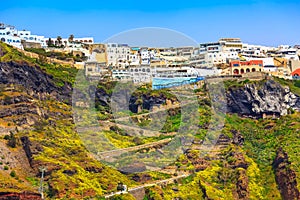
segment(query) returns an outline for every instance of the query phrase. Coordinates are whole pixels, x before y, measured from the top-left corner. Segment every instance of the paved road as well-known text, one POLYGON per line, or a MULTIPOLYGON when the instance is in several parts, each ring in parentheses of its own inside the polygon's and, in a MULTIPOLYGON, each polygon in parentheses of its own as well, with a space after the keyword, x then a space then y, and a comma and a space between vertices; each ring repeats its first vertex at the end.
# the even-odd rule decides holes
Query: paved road
POLYGON ((125 194, 129 192, 129 193, 136 190, 142 189, 148 187, 154 186, 156 185, 172 183, 176 180, 189 176, 191 174, 184 174, 182 175, 168 179, 162 180, 147 184, 131 188, 128 189, 128 192, 117 192, 106 195, 103 197, 108 198, 113 197, 113 196, 121 194, 125 194))
POLYGON ((105 160, 110 159, 114 157, 119 156, 124 153, 128 152, 137 151, 142 149, 151 148, 162 144, 166 144, 170 142, 172 139, 170 138, 166 138, 168 139, 165 139, 155 142, 145 144, 132 147, 122 149, 118 149, 104 152, 100 152, 96 155, 100 157, 100 159, 104 159, 105 160))

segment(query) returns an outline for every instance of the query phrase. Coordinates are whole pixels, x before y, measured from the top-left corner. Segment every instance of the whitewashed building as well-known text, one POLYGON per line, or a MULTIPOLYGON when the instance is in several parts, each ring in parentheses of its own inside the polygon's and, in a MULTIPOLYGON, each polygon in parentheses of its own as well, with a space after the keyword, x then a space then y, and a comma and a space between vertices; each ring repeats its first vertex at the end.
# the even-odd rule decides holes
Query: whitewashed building
POLYGON ((27 42, 33 43, 37 43, 41 45, 42 48, 46 48, 47 46, 47 39, 43 36, 33 35, 32 36, 31 31, 25 30, 21 30, 23 31, 17 31, 18 36, 23 40, 25 40, 27 42))
POLYGON ((128 64, 127 60, 129 59, 130 51, 130 47, 126 44, 108 43, 107 45, 106 43, 107 60, 107 64, 111 66, 123 68, 127 66, 128 66, 128 64))
POLYGON ((0 40, 3 42, 18 48, 23 49, 23 46, 21 42, 21 38, 18 36, 17 31, 14 26, 6 25, 2 23, 0 23, 0 40))
POLYGON ((129 69, 131 78, 134 83, 147 83, 151 82, 152 78, 153 69, 149 66, 151 65, 142 65, 138 67, 132 67, 129 69))
POLYGON ((228 60, 232 60, 239 59, 239 57, 238 53, 241 51, 242 47, 242 43, 240 39, 238 38, 224 38, 222 39, 221 39, 217 42, 205 43, 200 44, 199 50, 199 54, 195 55, 190 58, 191 64, 192 64, 196 67, 201 68, 211 68, 217 65, 225 64, 228 60))

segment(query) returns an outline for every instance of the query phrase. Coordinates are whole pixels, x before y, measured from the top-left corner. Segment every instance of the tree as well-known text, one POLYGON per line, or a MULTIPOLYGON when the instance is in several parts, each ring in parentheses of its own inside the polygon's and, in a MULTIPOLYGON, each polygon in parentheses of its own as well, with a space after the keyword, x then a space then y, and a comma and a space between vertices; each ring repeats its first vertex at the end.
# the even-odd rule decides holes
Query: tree
POLYGON ((13 132, 10 132, 10 134, 8 142, 8 146, 12 147, 13 148, 17 147, 16 146, 16 142, 17 144, 16 138, 13 132))
POLYGON ((48 47, 49 47, 53 46, 53 42, 50 37, 47 42, 48 47))
POLYGON ((124 186, 122 182, 119 182, 117 186, 117 190, 119 191, 123 191, 124 190, 124 186))
POLYGON ((61 36, 57 36, 57 44, 60 45, 62 44, 62 37, 61 36))
POLYGON ((71 34, 68 39, 69 42, 72 43, 74 39, 74 35, 72 34, 71 34))

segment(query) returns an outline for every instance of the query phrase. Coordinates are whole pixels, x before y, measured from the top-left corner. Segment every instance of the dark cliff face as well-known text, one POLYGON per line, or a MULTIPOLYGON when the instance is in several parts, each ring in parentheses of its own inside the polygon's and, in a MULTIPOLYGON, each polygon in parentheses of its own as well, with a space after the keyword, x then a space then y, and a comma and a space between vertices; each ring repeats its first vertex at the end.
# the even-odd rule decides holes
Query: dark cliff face
POLYGON ((226 95, 227 97, 227 103, 229 113, 238 113, 239 115, 257 118, 261 118, 264 114, 269 115, 282 116, 288 114, 290 109, 296 110, 300 110, 300 97, 292 93, 288 87, 283 87, 277 82, 269 80, 265 82, 260 84, 247 84, 241 88, 229 88, 226 95))
POLYGON ((33 200, 40 200, 42 199, 40 194, 30 192, 18 193, 1 192, 0 193, 0 200, 30 200, 28 199, 33 200))
MULTIPOLYGON (((158 97, 156 96, 152 96, 147 94, 143 94, 139 96, 130 95, 130 91, 125 90, 118 93, 123 94, 118 98, 114 97, 114 100, 120 105, 124 106, 124 110, 128 109, 132 112, 134 113, 138 113, 141 109, 149 110, 153 108, 153 106, 158 105, 164 104, 165 103, 167 98, 162 95, 158 97)), ((112 94, 108 94, 105 90, 101 89, 97 89, 92 86, 91 85, 90 90, 91 91, 89 95, 91 96, 95 95, 95 101, 96 105, 99 105, 109 107, 111 103, 112 94)))
POLYGON ((0 63, 0 84, 11 84, 23 86, 26 91, 33 97, 41 99, 45 99, 47 95, 50 95, 51 97, 61 101, 70 101, 72 89, 71 85, 67 83, 62 87, 56 86, 52 76, 47 74, 41 69, 37 66, 30 66, 26 63, 6 62, 8 63, 0 63))
POLYGON ((139 109, 143 109, 148 110, 152 109, 154 105, 160 105, 165 103, 166 102, 166 98, 162 96, 158 97, 154 97, 150 95, 141 95, 141 97, 131 96, 129 103, 129 107, 130 111, 134 113, 138 113, 139 109), (139 99, 140 97, 141 101, 139 103, 139 99))
POLYGON ((290 167, 290 162, 289 162, 287 153, 282 150, 282 148, 280 148, 277 152, 277 154, 275 159, 273 163, 273 168, 275 172, 275 178, 282 197, 285 200, 296 200, 300 199, 300 194, 298 189, 297 188, 296 174, 295 173, 290 167))

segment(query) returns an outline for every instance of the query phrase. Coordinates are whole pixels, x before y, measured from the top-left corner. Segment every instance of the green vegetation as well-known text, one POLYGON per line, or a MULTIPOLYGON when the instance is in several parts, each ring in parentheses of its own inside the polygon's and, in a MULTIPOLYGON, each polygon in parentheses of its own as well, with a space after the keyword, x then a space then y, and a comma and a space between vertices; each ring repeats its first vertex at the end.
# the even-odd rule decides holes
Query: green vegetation
POLYGON ((49 183, 52 189, 48 191, 49 195, 56 191, 63 195, 70 197, 74 197, 82 195, 86 196, 88 194, 92 196, 101 195, 110 191, 115 191, 118 181, 122 181, 128 185, 133 185, 127 178, 116 171, 105 166, 93 159, 86 150, 79 137, 74 130, 74 125, 68 120, 61 119, 56 121, 56 127, 49 126, 47 121, 38 125, 35 130, 20 134, 30 138, 31 143, 42 145, 43 151, 34 157, 34 160, 40 162, 41 166, 52 166, 55 168, 52 172, 49 178, 49 183), (71 191, 70 188, 74 188, 71 191))
POLYGON ((16 177, 16 173, 13 169, 10 173, 10 176, 14 178, 16 177))
POLYGON ((44 59, 39 58, 37 59, 26 56, 15 48, 12 48, 8 45, 2 42, 0 42, 0 48, 4 55, 0 58, 0 62, 7 62, 11 61, 21 63, 27 62, 26 63, 32 66, 38 66, 45 71, 45 72, 53 77, 55 83, 60 87, 64 86, 65 83, 68 83, 73 84, 75 80, 76 75, 78 71, 76 68, 70 66, 62 65, 55 64, 46 62, 44 59))
POLYGON ((41 56, 52 58, 55 58, 59 60, 68 61, 72 61, 81 62, 87 59, 87 57, 83 55, 84 56, 75 55, 74 57, 73 53, 68 53, 60 52, 50 51, 46 52, 45 49, 41 48, 25 48, 26 51, 35 53, 40 55, 41 56))
POLYGON ((289 81, 291 80, 285 80, 281 78, 278 78, 274 77, 274 79, 282 85, 284 86, 288 86, 292 92, 300 96, 300 80, 295 80, 289 81))

